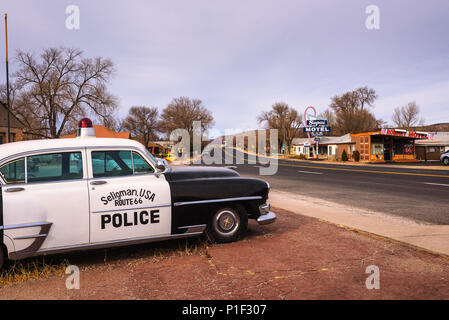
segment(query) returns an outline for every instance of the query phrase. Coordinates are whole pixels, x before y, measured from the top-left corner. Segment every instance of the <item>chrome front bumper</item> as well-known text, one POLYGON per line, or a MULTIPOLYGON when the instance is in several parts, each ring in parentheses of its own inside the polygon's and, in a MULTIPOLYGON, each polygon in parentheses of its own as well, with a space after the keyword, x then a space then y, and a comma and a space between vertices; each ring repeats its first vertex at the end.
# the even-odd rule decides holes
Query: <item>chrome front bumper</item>
POLYGON ((257 221, 259 224, 260 225, 264 225, 268 224, 273 223, 276 219, 277 218, 275 213, 271 212, 268 213, 263 215, 261 215, 257 220, 257 221))
POLYGON ((270 209, 270 205, 268 202, 264 204, 260 205, 259 208, 260 215, 258 219, 257 217, 257 221, 260 225, 264 225, 272 223, 276 220, 277 217, 276 217, 275 213, 271 212, 270 209))

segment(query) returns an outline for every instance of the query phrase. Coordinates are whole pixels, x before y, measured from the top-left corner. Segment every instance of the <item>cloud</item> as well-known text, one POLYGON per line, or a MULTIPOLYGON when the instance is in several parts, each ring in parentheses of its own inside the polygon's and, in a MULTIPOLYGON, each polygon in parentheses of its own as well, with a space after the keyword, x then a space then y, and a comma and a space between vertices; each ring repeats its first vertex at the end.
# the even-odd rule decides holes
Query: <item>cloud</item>
MULTIPOLYGON (((1 2, 10 17, 10 54, 18 49, 38 52, 43 48, 53 46, 68 46, 81 48, 87 57, 98 56, 109 57, 116 64, 117 74, 111 83, 111 91, 119 97, 121 105, 119 115, 124 116, 132 105, 146 105, 164 108, 174 97, 185 96, 201 99, 212 112, 218 129, 239 127, 243 129, 257 127, 257 115, 277 101, 284 101, 302 112, 308 105, 315 105, 320 112, 327 108, 332 96, 366 85, 375 89, 380 97, 374 110, 375 114, 389 121, 393 107, 415 99, 420 106, 427 121, 448 118, 445 79, 449 71, 449 43, 444 36, 449 24, 446 14, 449 9, 449 3, 434 0, 426 1, 409 0, 395 1, 377 0, 376 4, 380 7, 381 27, 380 31, 368 31, 365 27, 365 8, 371 1, 329 0, 312 1, 208 0, 175 1, 98 1, 78 0, 81 16, 81 30, 72 32, 65 28, 65 6, 73 3, 66 1, 43 0, 38 3, 21 0, 8 0, 1 2)), ((4 64, 0 63, 0 72, 4 75, 4 64)))
POLYGON ((431 124, 445 122, 449 122, 449 81, 444 81, 421 87, 408 91, 403 91, 397 94, 380 99, 376 102, 376 113, 381 116, 385 120, 391 122, 391 118, 394 108, 405 105, 409 102, 414 101, 420 106, 421 114, 427 124, 431 124))

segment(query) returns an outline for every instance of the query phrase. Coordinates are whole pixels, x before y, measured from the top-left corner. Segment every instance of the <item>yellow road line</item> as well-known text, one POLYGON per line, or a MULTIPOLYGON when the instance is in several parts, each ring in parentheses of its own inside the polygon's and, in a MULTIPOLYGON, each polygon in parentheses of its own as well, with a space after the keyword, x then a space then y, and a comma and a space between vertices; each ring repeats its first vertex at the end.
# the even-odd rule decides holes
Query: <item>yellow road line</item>
POLYGON ((416 173, 394 172, 384 171, 364 170, 358 169, 336 168, 320 167, 314 166, 306 166, 291 164, 285 164, 279 163, 279 165, 284 166, 289 166, 307 168, 311 168, 328 170, 349 171, 359 172, 376 173, 390 174, 403 175, 421 176, 434 177, 438 177, 449 178, 449 175, 445 175, 425 174, 416 173))
MULTIPOLYGON (((391 174, 400 175, 421 176, 430 177, 434 177, 449 178, 449 175, 424 174, 418 173, 393 172, 387 171, 364 170, 360 169, 335 168, 322 167, 314 166, 308 166, 292 164, 288 164, 278 163, 278 165, 283 166, 299 167, 304 168, 310 168, 327 170, 348 171, 358 172, 373 173, 391 174)), ((238 158, 232 154, 233 158, 238 158)), ((229 154, 227 151, 224 152, 229 154)), ((251 155, 254 156, 256 155, 251 155)), ((265 158, 268 159, 270 158, 265 158)))

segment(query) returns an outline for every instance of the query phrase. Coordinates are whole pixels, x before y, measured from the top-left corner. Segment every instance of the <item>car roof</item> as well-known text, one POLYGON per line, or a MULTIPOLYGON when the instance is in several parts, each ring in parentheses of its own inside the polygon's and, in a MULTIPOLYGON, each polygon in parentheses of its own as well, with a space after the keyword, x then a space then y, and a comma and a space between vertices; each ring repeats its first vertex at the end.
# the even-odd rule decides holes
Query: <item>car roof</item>
POLYGON ((77 138, 53 139, 31 140, 4 144, 0 146, 0 160, 19 154, 34 151, 54 149, 67 148, 101 147, 132 147, 145 150, 144 146, 137 141, 129 139, 113 138, 80 137, 77 138))

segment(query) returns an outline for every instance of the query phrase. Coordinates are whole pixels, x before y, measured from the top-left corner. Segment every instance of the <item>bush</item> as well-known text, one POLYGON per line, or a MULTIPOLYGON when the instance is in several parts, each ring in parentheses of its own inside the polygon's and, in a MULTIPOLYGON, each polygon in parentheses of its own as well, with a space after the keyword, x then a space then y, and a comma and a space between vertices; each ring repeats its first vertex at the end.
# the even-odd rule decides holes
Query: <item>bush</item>
POLYGON ((361 161, 360 160, 360 152, 358 150, 354 150, 356 151, 353 151, 353 159, 357 162, 361 161))
POLYGON ((306 160, 306 155, 304 154, 299 154, 301 155, 296 155, 289 157, 293 159, 306 160))
POLYGON ((343 150, 342 157, 341 156, 342 161, 348 161, 348 157, 346 151, 347 150, 343 150))

